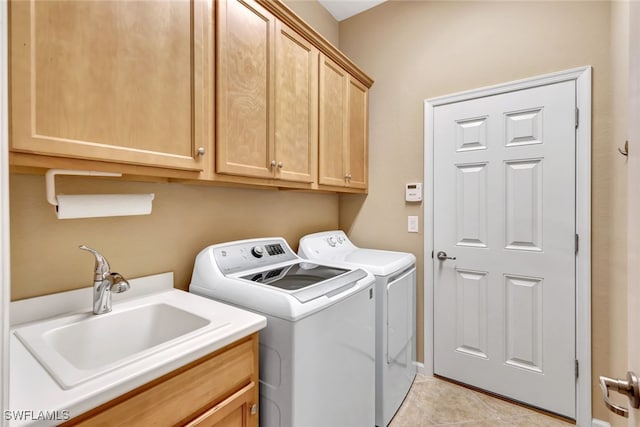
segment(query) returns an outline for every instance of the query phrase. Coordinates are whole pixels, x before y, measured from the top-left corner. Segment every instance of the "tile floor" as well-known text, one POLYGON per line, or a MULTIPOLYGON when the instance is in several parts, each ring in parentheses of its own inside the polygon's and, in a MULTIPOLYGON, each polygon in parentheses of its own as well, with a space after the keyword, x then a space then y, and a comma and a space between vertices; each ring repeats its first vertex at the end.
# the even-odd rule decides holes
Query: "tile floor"
POLYGON ((567 427, 575 425, 505 401, 436 378, 418 375, 406 399, 391 423, 389 427, 420 427, 424 426, 471 427, 567 427))

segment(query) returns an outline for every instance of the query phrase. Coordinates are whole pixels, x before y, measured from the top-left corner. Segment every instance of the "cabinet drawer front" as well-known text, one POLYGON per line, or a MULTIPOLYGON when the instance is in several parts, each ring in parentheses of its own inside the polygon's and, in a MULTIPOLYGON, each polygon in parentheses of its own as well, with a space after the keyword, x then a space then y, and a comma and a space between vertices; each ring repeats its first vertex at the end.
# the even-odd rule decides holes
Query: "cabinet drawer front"
POLYGON ((257 381, 257 334, 252 339, 244 342, 184 370, 179 370, 177 374, 171 373, 148 386, 144 386, 96 409, 96 414, 89 413, 72 420, 67 425, 94 426, 118 426, 181 425, 227 398, 235 392, 257 381))
POLYGON ((250 417, 254 416, 257 417, 257 412, 254 410, 252 415, 252 407, 256 408, 254 401, 255 383, 252 382, 220 403, 216 405, 194 420, 184 427, 239 427, 248 425, 250 417))

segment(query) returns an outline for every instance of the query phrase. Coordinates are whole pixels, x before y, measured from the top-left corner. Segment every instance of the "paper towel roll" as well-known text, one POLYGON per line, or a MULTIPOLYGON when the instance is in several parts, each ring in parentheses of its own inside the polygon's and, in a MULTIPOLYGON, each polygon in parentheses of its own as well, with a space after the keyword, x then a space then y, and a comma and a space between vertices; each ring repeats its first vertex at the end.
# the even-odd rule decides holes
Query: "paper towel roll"
POLYGON ((141 215, 147 215, 151 213, 154 194, 111 194, 89 195, 68 195, 61 194, 57 195, 57 203, 56 214, 59 219, 87 218, 98 217, 118 216, 141 215))

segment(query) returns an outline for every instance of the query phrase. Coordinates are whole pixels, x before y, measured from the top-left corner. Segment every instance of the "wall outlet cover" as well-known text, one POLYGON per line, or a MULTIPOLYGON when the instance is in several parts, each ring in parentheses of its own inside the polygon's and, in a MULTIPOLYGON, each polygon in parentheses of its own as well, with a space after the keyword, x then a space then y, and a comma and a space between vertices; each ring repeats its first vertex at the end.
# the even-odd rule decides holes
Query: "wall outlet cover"
POLYGON ((408 232, 413 233, 418 233, 419 231, 419 225, 418 216, 408 216, 408 232))

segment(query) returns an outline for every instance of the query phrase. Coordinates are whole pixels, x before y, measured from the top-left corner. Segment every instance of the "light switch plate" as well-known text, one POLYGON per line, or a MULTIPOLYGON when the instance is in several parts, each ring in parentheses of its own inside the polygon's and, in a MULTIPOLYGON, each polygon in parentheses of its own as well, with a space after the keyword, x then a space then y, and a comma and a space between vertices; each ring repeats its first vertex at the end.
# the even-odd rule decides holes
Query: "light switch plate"
POLYGON ((413 233, 418 233, 419 231, 419 225, 418 216, 408 216, 408 232, 413 233))

